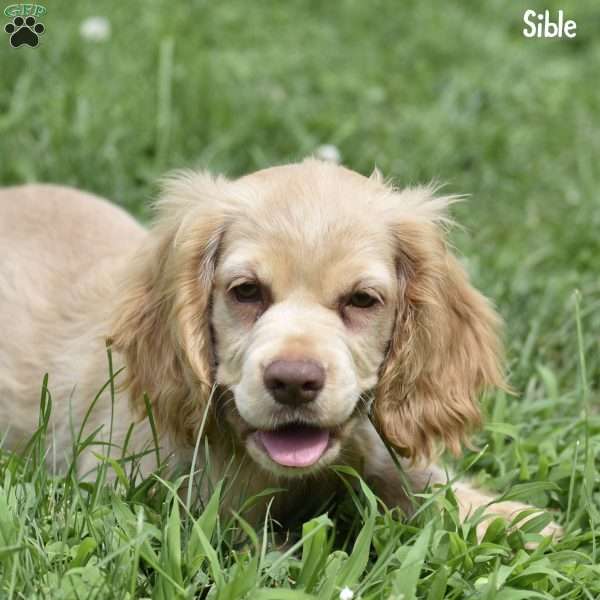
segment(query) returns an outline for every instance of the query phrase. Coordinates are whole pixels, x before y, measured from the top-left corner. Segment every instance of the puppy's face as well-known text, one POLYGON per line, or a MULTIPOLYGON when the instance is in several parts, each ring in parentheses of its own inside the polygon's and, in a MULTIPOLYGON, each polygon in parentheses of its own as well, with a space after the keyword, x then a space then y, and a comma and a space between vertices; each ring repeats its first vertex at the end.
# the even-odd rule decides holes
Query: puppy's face
POLYGON ((216 382, 232 391, 234 404, 225 413, 252 458, 266 468, 286 475, 302 474, 335 460, 352 430, 352 424, 367 411, 368 397, 377 384, 379 370, 391 337, 397 305, 399 281, 392 241, 382 222, 369 213, 369 198, 357 197, 357 183, 366 184, 353 174, 345 174, 335 186, 302 181, 292 169, 275 169, 246 179, 243 184, 251 188, 253 200, 232 220, 223 236, 214 280, 212 322, 218 365, 216 382))
POLYGON ((449 198, 436 198, 428 187, 399 191, 383 182, 378 175, 367 178, 341 167, 310 160, 299 164, 273 168, 231 182, 200 173, 177 177, 167 185, 155 224, 126 277, 111 339, 127 362, 129 394, 139 413, 145 414, 144 393, 150 397, 157 423, 179 445, 193 445, 214 383, 228 391, 213 398, 218 416, 226 421, 254 461, 272 472, 288 476, 305 474, 337 459, 350 444, 354 426, 370 409, 381 433, 399 450, 413 458, 428 457, 439 442, 457 453, 468 431, 479 422, 478 391, 486 385, 503 386, 498 336, 499 320, 485 298, 470 285, 466 274, 445 243, 444 225, 449 198))

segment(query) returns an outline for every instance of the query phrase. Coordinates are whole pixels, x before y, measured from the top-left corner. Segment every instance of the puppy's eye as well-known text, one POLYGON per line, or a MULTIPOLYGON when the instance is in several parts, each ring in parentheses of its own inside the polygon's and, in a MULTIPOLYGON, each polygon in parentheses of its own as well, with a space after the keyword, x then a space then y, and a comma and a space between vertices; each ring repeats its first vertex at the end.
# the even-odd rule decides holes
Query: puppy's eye
POLYGON ((260 286, 255 283, 247 282, 248 283, 243 283, 231 289, 236 300, 241 303, 256 303, 262 301, 262 295, 260 286))
POLYGON ((348 301, 348 305, 358 308, 369 308, 378 302, 377 298, 363 291, 358 291, 353 293, 350 297, 348 301))

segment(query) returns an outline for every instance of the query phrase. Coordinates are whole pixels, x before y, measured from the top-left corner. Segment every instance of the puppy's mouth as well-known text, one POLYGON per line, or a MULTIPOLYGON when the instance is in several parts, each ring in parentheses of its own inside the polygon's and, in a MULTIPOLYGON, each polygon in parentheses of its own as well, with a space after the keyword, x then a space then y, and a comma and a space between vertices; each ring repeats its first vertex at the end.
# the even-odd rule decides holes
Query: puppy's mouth
POLYGON ((285 467, 304 468, 312 466, 319 461, 330 445, 331 436, 329 429, 301 424, 290 424, 277 429, 257 431, 254 435, 273 462, 285 467))

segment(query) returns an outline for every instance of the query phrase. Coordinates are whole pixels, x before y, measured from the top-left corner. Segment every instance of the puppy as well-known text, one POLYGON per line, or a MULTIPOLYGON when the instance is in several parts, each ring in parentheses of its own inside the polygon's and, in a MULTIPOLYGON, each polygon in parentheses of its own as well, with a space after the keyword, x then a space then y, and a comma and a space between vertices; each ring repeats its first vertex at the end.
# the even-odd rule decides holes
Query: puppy
MULTIPOLYGON (((128 452, 144 453, 154 440, 146 406, 151 406, 162 454, 175 466, 190 465, 196 447, 198 466, 209 462, 212 481, 238 471, 228 501, 272 487, 288 488, 274 500, 273 513, 283 521, 322 502, 340 484, 327 465, 348 464, 359 471, 388 505, 410 510, 409 493, 446 480, 444 472, 429 463, 443 446, 457 454, 470 431, 481 423, 477 399, 483 387, 504 387, 498 317, 486 299, 470 285, 466 273, 445 242, 449 197, 436 197, 427 186, 400 190, 384 182, 376 171, 369 179, 342 167, 310 159, 301 163, 267 169, 232 181, 202 173, 181 173, 166 181, 154 224, 148 232, 120 209, 96 197, 63 187, 31 185, 0 191, 0 332, 0 420, 10 447, 18 449, 37 427, 41 381, 46 372, 53 401, 51 458, 59 469, 69 463, 74 436, 83 427, 85 414, 96 395, 101 392, 83 432, 111 442, 110 449, 91 447, 78 458, 78 470, 83 477, 95 468, 98 452, 118 454, 127 440, 128 452), (107 342, 112 352, 115 394, 107 385, 107 342), (400 453, 404 474, 399 472, 380 436, 400 453)), ((490 497, 462 482, 455 487, 463 515, 492 501, 490 497)), ((525 506, 518 503, 499 503, 490 510, 508 517, 525 506)), ((156 467, 154 452, 145 452, 141 467, 148 473, 156 467)), ((206 477, 198 493, 209 491, 206 477)))

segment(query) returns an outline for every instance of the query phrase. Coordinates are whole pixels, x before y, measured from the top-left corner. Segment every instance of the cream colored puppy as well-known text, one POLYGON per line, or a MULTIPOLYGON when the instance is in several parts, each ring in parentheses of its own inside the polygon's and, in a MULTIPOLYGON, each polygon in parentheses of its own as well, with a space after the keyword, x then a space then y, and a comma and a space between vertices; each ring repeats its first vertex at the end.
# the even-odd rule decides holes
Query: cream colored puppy
MULTIPOLYGON (((267 169, 233 181, 203 173, 181 173, 166 182, 154 225, 147 231, 118 208, 88 194, 62 187, 31 185, 0 191, 0 421, 11 447, 18 448, 36 428, 42 377, 47 371, 53 406, 51 459, 60 467, 71 461, 72 436, 79 431, 86 409, 108 380, 106 344, 112 345, 115 372, 125 366, 118 378, 113 415, 108 387, 102 392, 85 430, 113 443, 112 456, 119 455, 131 423, 136 422, 127 451, 143 452, 153 441, 143 396, 151 402, 162 449, 175 467, 188 465, 201 427, 208 441, 213 481, 230 469, 244 472, 235 485, 248 495, 276 485, 290 490, 278 495, 273 511, 281 521, 321 501, 339 484, 327 465, 343 463, 356 467, 387 503, 409 509, 407 489, 369 418, 370 412, 382 436, 402 454, 408 484, 417 492, 429 483, 445 482, 443 472, 428 463, 442 445, 457 453, 470 430, 479 424, 478 394, 486 386, 503 386, 498 335, 499 319, 485 298, 471 286, 464 271, 447 246, 444 234, 448 198, 435 197, 429 188, 396 190, 376 175, 369 178, 331 164, 306 159, 303 163, 267 169)), ((491 498, 463 483, 455 487, 464 513, 488 503, 491 498)), ((91 450, 78 459, 81 476, 93 469, 97 459, 91 450)), ((490 510, 509 515, 524 505, 502 502, 490 510)), ((153 469, 154 452, 142 459, 145 471, 153 469)), ((208 460, 200 443, 201 460, 208 460)))

